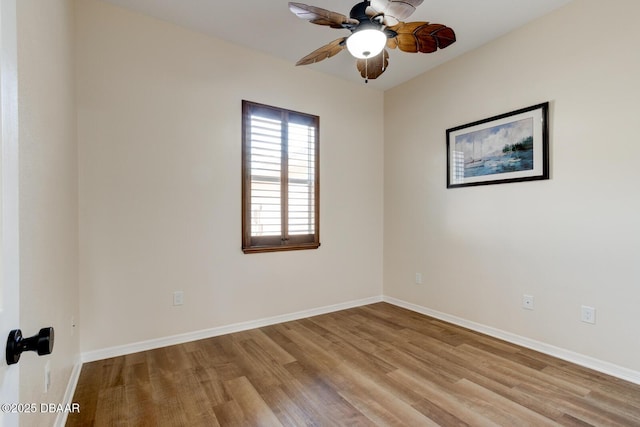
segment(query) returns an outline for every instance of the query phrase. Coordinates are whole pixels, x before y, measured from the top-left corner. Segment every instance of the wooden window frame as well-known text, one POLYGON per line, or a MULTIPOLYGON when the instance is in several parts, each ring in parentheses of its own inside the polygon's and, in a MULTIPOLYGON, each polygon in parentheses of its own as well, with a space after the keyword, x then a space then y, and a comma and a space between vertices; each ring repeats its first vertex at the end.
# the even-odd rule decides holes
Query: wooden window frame
POLYGON ((242 249, 244 253, 255 253, 312 249, 316 249, 320 246, 319 235, 319 209, 320 202, 319 173, 319 117, 313 115, 243 100, 242 105, 242 249), (251 227, 252 198, 251 153, 252 146, 251 131, 251 119, 252 111, 259 110, 268 110, 272 113, 279 114, 282 126, 281 139, 281 193, 280 197, 281 209, 281 234, 277 236, 251 236, 251 227), (288 139, 287 128, 291 116, 301 118, 312 123, 315 129, 313 185, 314 197, 313 210, 314 216, 313 220, 314 228, 312 234, 289 234, 288 185, 282 185, 289 183, 288 158, 288 139))

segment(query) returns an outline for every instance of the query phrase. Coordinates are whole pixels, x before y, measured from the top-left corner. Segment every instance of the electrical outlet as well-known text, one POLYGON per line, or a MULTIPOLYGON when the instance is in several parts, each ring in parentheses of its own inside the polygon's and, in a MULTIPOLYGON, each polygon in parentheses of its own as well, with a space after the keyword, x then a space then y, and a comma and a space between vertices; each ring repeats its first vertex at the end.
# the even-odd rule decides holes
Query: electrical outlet
POLYGON ((586 323, 595 324, 595 308, 588 306, 583 306, 585 305, 581 306, 581 321, 586 323))
POLYGON ((522 306, 524 309, 533 310, 534 308, 534 296, 524 294, 522 298, 522 306))
POLYGON ((184 303, 184 292, 182 291, 175 291, 173 294, 173 305, 176 306, 183 305, 184 303))
POLYGON ((415 284, 423 284, 423 282, 422 273, 415 273, 415 284))

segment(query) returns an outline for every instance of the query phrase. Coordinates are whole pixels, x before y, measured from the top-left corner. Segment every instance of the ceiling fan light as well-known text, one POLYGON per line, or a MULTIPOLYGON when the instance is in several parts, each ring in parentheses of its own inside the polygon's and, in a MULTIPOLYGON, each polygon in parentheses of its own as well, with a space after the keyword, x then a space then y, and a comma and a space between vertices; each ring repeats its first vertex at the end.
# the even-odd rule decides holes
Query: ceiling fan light
POLYGON ((378 55, 383 50, 387 40, 387 37, 384 32, 376 29, 362 29, 364 30, 357 31, 348 37, 346 43, 348 51, 355 57, 359 59, 372 58, 378 55))

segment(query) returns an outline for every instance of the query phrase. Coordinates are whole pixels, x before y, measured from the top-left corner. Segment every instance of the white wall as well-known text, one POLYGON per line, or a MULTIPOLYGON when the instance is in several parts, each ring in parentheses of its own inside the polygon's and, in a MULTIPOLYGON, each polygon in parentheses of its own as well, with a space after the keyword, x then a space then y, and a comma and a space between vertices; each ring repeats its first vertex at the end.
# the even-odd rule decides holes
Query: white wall
POLYGON ((280 61, 182 28, 92 0, 77 1, 78 119, 80 197, 81 299, 82 352, 92 351, 381 295, 382 279, 383 94, 280 61), (241 250, 241 99, 274 105, 320 116, 321 248, 313 251, 244 255, 241 250), (185 305, 172 307, 172 291, 184 290, 185 305))
MULTIPOLYGON (((20 327, 25 337, 35 334, 43 327, 53 326, 55 330, 54 352, 49 356, 38 357, 33 353, 23 354, 20 363, 20 403, 63 403, 63 398, 74 364, 79 361, 79 335, 72 326, 71 318, 78 315, 78 231, 77 156, 74 57, 74 9, 72 1, 62 0, 19 0, 17 4, 19 137, 20 285, 20 327), (48 362, 51 368, 51 387, 48 393, 44 393, 44 366, 48 362)), ((39 415, 23 414, 20 425, 51 425, 56 413, 39 415)))
POLYGON ((571 4, 506 36, 385 93, 385 155, 384 283, 385 295, 585 355, 640 372, 640 339, 636 328, 640 321, 640 216, 638 120, 640 116, 640 54, 637 46, 640 36, 636 18, 640 13, 640 3, 634 0, 599 1, 581 0, 571 4), (551 180, 446 190, 445 130, 449 128, 546 101, 551 101, 551 180), (595 326, 580 322, 580 306, 584 304, 597 308, 595 326), (524 293, 535 296, 535 311, 520 308, 524 293), (414 273, 423 272, 425 285, 414 285, 414 273))

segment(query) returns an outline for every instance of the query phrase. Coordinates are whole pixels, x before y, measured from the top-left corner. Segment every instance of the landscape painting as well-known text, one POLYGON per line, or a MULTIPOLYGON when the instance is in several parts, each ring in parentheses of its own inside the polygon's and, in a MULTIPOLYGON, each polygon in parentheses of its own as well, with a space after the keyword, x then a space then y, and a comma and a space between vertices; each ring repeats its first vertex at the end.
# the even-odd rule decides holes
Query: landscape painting
POLYGON ((464 153, 464 177, 478 176, 525 170, 531 170, 533 166, 533 121, 529 118, 457 136, 455 140, 455 150, 464 153))
POLYGON ((548 103, 535 106, 447 130, 447 187, 453 187, 531 180, 548 179, 548 164, 547 117, 548 103))

